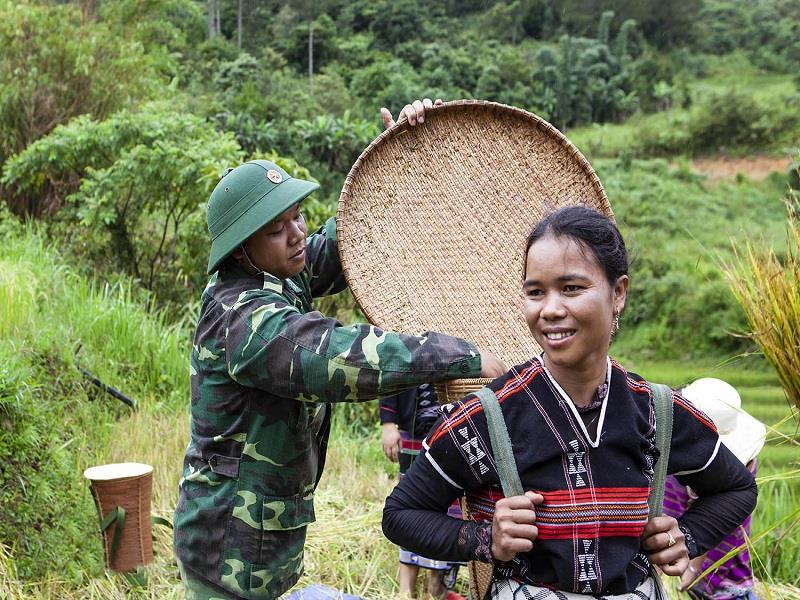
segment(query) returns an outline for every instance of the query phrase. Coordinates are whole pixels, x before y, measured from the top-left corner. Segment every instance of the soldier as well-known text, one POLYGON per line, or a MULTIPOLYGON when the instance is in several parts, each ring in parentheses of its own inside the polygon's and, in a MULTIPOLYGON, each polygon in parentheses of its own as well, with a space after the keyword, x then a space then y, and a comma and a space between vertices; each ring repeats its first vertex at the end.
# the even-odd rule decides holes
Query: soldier
MULTIPOLYGON (((208 203, 207 218, 212 241, 208 270, 212 275, 204 293, 190 361, 191 395, 191 439, 187 448, 175 514, 175 550, 188 598, 275 599, 292 587, 302 574, 306 526, 314 520, 313 495, 324 466, 333 402, 369 400, 429 381, 463 377, 497 377, 505 371, 504 364, 467 341, 432 331, 420 337, 387 332, 367 324, 346 326, 313 310, 311 298, 340 291, 346 286, 338 256, 334 218, 308 238, 299 203, 319 186, 290 176, 276 164, 258 159, 228 171, 215 188, 208 203)), ((410 125, 422 121, 430 100, 403 108, 410 125)))

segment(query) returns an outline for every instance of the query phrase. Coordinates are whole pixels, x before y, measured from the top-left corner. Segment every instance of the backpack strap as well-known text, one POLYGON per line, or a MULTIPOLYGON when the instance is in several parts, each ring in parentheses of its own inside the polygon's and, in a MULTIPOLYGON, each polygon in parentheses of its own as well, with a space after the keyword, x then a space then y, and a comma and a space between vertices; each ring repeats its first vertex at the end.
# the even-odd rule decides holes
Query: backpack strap
POLYGON ((654 475, 650 495, 648 499, 649 509, 649 518, 660 516, 663 510, 664 490, 670 451, 673 423, 672 391, 667 385, 648 383, 653 399, 656 423, 656 446, 659 451, 659 458, 654 467, 654 475))
POLYGON ((517 470, 510 438, 497 397, 491 389, 485 387, 475 392, 482 405, 486 416, 491 445, 503 492, 506 497, 521 495, 525 493, 517 470))

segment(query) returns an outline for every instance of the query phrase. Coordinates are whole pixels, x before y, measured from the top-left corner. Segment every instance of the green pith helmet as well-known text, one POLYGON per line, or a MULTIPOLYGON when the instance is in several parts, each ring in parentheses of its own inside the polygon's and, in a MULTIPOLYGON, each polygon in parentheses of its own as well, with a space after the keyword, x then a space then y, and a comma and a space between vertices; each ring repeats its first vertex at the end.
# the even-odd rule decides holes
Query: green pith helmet
POLYGON ((320 186, 316 183, 291 177, 277 164, 265 160, 254 160, 228 171, 213 190, 207 206, 207 222, 212 241, 208 267, 208 273, 214 272, 225 258, 259 229, 275 219, 293 205, 305 198, 320 186))

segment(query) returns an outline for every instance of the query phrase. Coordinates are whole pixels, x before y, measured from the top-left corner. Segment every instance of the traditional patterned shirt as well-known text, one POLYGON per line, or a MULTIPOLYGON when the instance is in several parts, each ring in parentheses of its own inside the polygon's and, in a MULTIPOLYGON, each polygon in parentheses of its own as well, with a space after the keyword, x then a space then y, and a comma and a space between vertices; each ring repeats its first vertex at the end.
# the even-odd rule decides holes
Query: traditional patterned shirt
POLYGON ((379 415, 381 423, 395 423, 400 430, 410 433, 413 437, 422 439, 441 415, 440 409, 435 390, 433 385, 425 383, 415 389, 409 390, 400 394, 381 398, 379 415))
MULTIPOLYGON (((536 357, 491 383, 506 422, 523 488, 543 494, 545 502, 536 508, 538 533, 532 552, 517 555, 512 562, 495 564, 499 576, 563 591, 590 594, 613 594, 630 592, 647 576, 651 566, 640 547, 640 537, 648 516, 648 498, 656 459, 654 407, 647 382, 610 360, 607 392, 602 400, 595 435, 591 434, 570 398, 536 357)), ((486 558, 479 522, 452 526, 435 514, 466 489, 480 517, 491 520, 496 500, 502 497, 484 412, 478 399, 472 395, 443 409, 444 417, 426 438, 427 453, 418 459, 389 497, 384 514, 384 531, 394 542, 434 558, 444 555, 467 559, 486 558)), ((720 442, 713 421, 677 394, 673 393, 674 424, 668 470, 698 486, 703 499, 682 518, 703 551, 736 526, 754 508, 756 488, 752 477, 720 442)))
POLYGON ((175 517, 175 550, 178 560, 195 576, 206 579, 242 598, 275 599, 297 582, 303 570, 303 549, 307 525, 314 521, 313 493, 322 473, 330 425, 330 402, 369 400, 423 383, 447 378, 476 376, 481 372, 478 350, 465 340, 433 332, 420 337, 387 332, 367 324, 347 326, 312 310, 312 297, 342 290, 345 284, 338 258, 334 219, 307 240, 306 269, 297 276, 282 281, 264 272, 254 276, 229 263, 213 276, 205 289, 190 362, 191 396, 191 440, 187 448, 175 517))
MULTIPOLYGON (((715 547, 708 551, 698 572, 702 573, 732 550, 739 548, 743 549, 718 567, 714 571, 692 586, 692 590, 701 594, 703 598, 718 600, 732 600, 745 596, 754 589, 753 574, 746 542, 750 535, 751 514, 744 521, 715 547)), ((687 488, 671 475, 666 481, 664 503, 664 514, 677 518, 684 514, 694 500, 687 488)), ((753 460, 748 468, 754 477, 757 472, 757 461, 753 460)))

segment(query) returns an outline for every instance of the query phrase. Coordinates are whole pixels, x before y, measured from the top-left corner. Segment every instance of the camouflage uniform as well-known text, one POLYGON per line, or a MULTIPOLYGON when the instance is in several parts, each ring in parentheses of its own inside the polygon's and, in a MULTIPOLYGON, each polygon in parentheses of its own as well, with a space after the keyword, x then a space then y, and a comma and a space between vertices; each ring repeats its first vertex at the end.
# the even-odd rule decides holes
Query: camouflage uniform
POLYGON ((307 525, 314 521, 313 493, 322 473, 331 421, 331 402, 368 400, 426 382, 448 378, 480 376, 480 359, 477 349, 465 340, 433 332, 420 337, 390 333, 366 324, 345 326, 312 310, 312 297, 341 291, 346 285, 339 264, 334 219, 307 241, 306 268, 298 275, 284 281, 265 273, 253 276, 229 262, 213 275, 205 291, 191 357, 191 440, 186 452, 175 519, 175 552, 184 569, 240 598, 275 599, 295 584, 303 570, 303 550, 307 525))

